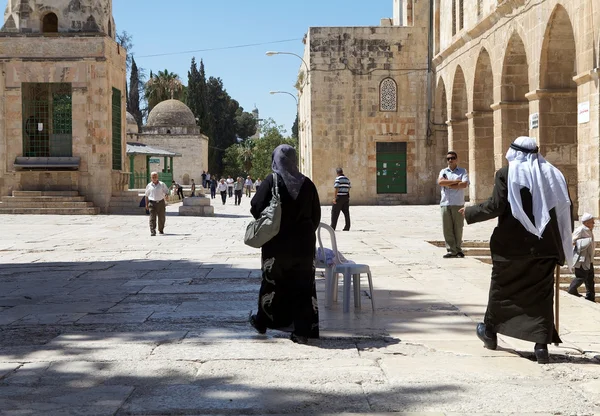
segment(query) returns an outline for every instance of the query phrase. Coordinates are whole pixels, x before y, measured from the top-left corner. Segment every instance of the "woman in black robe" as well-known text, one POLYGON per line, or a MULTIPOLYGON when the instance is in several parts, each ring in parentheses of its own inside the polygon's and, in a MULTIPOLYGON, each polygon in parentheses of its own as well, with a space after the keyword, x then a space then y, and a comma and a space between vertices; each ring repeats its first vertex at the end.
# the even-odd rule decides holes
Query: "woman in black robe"
MULTIPOLYGON (((535 343, 534 352, 539 363, 548 363, 547 344, 561 342, 554 326, 553 299, 554 287, 554 273, 556 266, 565 264, 563 230, 557 219, 557 207, 561 209, 561 224, 564 224, 564 202, 548 210, 548 221, 541 234, 541 238, 526 229, 521 221, 528 223, 526 219, 516 219, 510 203, 509 192, 510 185, 509 170, 523 168, 512 164, 497 171, 493 193, 488 200, 478 205, 465 208, 463 212, 468 225, 498 217, 498 224, 489 240, 493 264, 488 305, 483 323, 478 325, 477 334, 487 348, 495 349, 497 345, 497 333, 535 343)), ((518 186, 514 188, 520 195, 514 203, 520 205, 520 212, 529 219, 531 225, 540 223, 535 220, 532 193, 530 189, 518 186)), ((520 148, 521 156, 537 152, 537 148, 531 149, 520 148)), ((557 180, 548 182, 556 186, 555 193, 561 195, 557 180)), ((541 189, 533 189, 539 195, 541 189)), ((543 166, 547 171, 551 166, 543 166)), ((527 165, 524 169, 529 169, 531 165, 527 165)), ((542 180, 545 172, 542 168, 542 180)), ((513 144, 513 149, 520 147, 513 144)))
MULTIPOLYGON (((282 213, 279 233, 261 248, 262 268, 262 279, 258 303, 258 311, 256 315, 250 315, 250 323, 260 333, 265 333, 267 328, 273 329, 294 327, 291 337, 292 341, 305 344, 309 338, 319 338, 318 308, 316 295, 314 262, 316 239, 315 233, 319 225, 321 216, 320 202, 316 188, 312 181, 298 171, 296 152, 290 145, 281 145, 273 151, 272 168, 277 177, 282 213)), ((251 212, 255 219, 270 204, 273 190, 273 175, 268 175, 256 192, 251 202, 251 212)))

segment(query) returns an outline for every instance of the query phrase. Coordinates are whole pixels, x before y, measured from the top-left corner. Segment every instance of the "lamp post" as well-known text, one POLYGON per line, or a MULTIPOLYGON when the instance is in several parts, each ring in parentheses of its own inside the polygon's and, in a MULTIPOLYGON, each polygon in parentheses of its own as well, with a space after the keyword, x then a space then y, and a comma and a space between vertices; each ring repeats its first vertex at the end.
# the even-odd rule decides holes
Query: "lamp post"
POLYGON ((289 95, 295 100, 297 108, 298 106, 298 101, 297 97, 293 94, 289 92, 285 91, 270 91, 271 96, 272 95, 277 94, 285 94, 289 95))
POLYGON ((306 149, 303 149, 303 142, 301 138, 302 134, 301 133, 302 130, 300 124, 300 108, 299 103, 297 97, 293 94, 289 92, 285 91, 270 91, 270 95, 279 94, 286 94, 290 96, 295 100, 296 104, 297 113, 298 127, 297 125, 298 131, 298 136, 299 156, 298 160, 299 168, 303 171, 303 162, 304 154, 306 153, 306 149))
POLYGON ((291 55, 295 56, 301 60, 305 67, 307 76, 306 77, 306 84, 309 84, 309 77, 310 69, 308 65, 304 59, 299 55, 294 53, 289 52, 273 51, 267 51, 266 54, 267 56, 282 55, 291 55))

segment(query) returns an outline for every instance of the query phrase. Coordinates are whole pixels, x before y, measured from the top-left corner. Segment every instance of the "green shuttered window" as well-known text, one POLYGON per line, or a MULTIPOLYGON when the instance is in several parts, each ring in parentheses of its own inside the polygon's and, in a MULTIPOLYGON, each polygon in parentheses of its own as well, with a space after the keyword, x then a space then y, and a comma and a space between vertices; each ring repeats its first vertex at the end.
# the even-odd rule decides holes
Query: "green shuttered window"
POLYGON ((407 193, 407 146, 406 142, 380 142, 376 143, 377 173, 377 194, 396 193, 407 193))

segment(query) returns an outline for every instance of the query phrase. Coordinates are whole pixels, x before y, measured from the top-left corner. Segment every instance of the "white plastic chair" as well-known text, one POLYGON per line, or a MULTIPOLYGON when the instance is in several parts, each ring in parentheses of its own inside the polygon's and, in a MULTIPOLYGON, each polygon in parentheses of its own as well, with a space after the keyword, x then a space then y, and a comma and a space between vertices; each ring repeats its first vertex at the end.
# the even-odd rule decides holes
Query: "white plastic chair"
POLYGON ((350 283, 351 281, 354 289, 354 304, 356 308, 361 308, 360 283, 361 274, 367 274, 369 286, 371 303, 373 311, 375 310, 373 290, 372 277, 369 266, 365 264, 358 264, 351 262, 342 262, 340 254, 337 249, 337 244, 334 230, 326 224, 320 223, 317 232, 317 237, 323 260, 317 257, 316 267, 325 268, 326 286, 326 304, 329 308, 337 299, 338 291, 338 275, 343 274, 343 292, 344 296, 343 303, 343 309, 344 313, 349 312, 350 292, 350 283), (321 233, 322 228, 329 232, 334 258, 333 265, 328 265, 322 240, 321 233))

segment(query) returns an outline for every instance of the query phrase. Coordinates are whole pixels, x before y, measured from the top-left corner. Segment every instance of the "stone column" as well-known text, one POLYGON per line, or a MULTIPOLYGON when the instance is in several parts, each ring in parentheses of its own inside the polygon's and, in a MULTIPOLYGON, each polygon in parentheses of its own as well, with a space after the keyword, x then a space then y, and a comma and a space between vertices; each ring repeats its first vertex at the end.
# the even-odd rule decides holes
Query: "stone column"
POLYGON ((523 102, 509 102, 506 101, 492 104, 494 123, 494 159, 495 171, 508 164, 505 156, 510 145, 517 137, 529 135, 529 103, 525 101, 523 102))
POLYGON ((493 126, 493 112, 491 111, 475 111, 467 114, 469 139, 468 143, 469 157, 469 174, 470 186, 469 188, 470 202, 477 203, 484 201, 491 195, 494 183, 494 149, 493 126))

